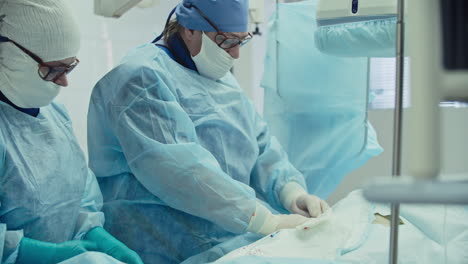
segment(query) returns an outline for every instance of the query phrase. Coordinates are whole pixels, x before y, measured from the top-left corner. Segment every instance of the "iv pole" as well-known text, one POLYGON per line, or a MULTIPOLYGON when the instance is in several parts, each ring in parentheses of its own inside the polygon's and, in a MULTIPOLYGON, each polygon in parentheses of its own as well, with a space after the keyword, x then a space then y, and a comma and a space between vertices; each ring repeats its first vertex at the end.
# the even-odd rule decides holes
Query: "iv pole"
MULTIPOLYGON (((397 177, 401 176, 401 172, 402 124, 404 77, 404 50, 405 31, 404 24, 404 0, 398 0, 398 12, 396 36, 396 92, 395 99, 394 122, 393 156, 392 177, 397 177)), ((393 203, 391 206, 391 220, 390 239, 389 264, 397 264, 398 256, 398 229, 400 208, 398 203, 393 203)))

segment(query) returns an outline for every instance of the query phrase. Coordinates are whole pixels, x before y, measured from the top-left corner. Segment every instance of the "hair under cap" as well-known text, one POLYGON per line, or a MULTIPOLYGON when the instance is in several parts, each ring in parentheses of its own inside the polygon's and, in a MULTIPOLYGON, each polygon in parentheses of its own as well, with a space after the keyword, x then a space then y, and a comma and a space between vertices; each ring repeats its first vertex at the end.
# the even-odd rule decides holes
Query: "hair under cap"
POLYGON ((0 0, 0 35, 4 36, 16 42, 40 57, 44 62, 61 60, 76 56, 80 46, 80 36, 78 27, 74 19, 66 0, 0 0))
POLYGON ((246 32, 248 28, 248 11, 249 5, 248 0, 184 0, 176 7, 176 14, 178 22, 183 26, 188 29, 212 32, 216 31, 198 12, 192 5, 198 7, 203 13, 207 17, 223 32, 246 32))

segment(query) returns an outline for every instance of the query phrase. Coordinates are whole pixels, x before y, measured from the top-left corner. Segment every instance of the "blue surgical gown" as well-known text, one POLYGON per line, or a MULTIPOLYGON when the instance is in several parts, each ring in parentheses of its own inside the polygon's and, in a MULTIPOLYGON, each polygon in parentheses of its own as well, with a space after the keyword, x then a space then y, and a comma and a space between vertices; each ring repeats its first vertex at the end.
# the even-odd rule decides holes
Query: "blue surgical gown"
POLYGON ((246 231, 251 216, 255 210, 257 196, 277 210, 283 211, 278 195, 281 189, 287 182, 294 181, 305 187, 304 176, 293 167, 276 139, 269 134, 267 127, 230 72, 218 82, 208 79, 172 60, 163 50, 152 44, 146 44, 132 51, 123 62, 101 79, 93 90, 88 116, 88 146, 91 169, 96 173, 104 198, 105 228, 120 240, 139 253, 145 263, 178 263, 246 231))
POLYGON ((74 135, 69 117, 63 107, 54 103, 42 108, 38 116, 34 117, 20 111, 5 103, 0 101, 0 257, 3 263, 15 263, 18 252, 19 242, 23 236, 42 241, 57 243, 80 238, 89 230, 94 227, 103 225, 104 216, 99 210, 102 203, 102 196, 94 174, 89 170, 83 153, 74 135))

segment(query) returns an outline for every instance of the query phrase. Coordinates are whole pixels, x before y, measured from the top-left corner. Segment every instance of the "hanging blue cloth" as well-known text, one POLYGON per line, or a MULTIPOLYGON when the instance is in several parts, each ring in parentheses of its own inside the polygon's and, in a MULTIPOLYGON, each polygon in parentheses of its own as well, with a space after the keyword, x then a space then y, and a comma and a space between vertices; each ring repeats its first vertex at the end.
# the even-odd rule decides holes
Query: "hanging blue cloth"
POLYGON ((315 33, 315 43, 317 48, 322 52, 331 55, 349 57, 395 57, 396 53, 396 30, 397 20, 395 15, 375 17, 365 17, 365 20, 349 22, 337 19, 331 23, 328 21, 317 21, 319 26, 315 33))
POLYGON ((323 54, 315 46, 314 32, 317 28, 315 15, 317 0, 296 3, 280 4, 268 34, 268 47, 262 84, 265 89, 265 101, 264 114, 272 132, 279 140, 286 150, 293 165, 305 175, 308 191, 324 199, 332 193, 347 174, 363 165, 372 157, 380 154, 382 150, 377 141, 376 134, 367 118, 368 96, 367 92, 368 70, 367 58, 341 58, 323 54), (276 43, 278 43, 278 62, 276 58, 276 43))

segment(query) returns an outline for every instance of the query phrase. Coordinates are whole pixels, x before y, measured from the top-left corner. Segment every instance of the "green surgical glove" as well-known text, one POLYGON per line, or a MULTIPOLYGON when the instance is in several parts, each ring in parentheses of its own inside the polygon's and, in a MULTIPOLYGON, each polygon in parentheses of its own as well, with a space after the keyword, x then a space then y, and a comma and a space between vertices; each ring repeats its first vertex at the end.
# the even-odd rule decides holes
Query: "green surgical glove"
POLYGON ((18 256, 16 263, 21 264, 25 263, 48 264, 54 264, 68 259, 88 251, 98 251, 98 248, 96 244, 90 241, 76 240, 68 241, 61 243, 53 243, 40 241, 23 237, 20 244, 18 256))
POLYGON ((96 227, 91 230, 85 235, 84 240, 94 242, 99 247, 98 251, 105 253, 120 261, 130 264, 143 264, 143 262, 136 252, 130 249, 125 245, 114 237, 101 227, 96 227))

